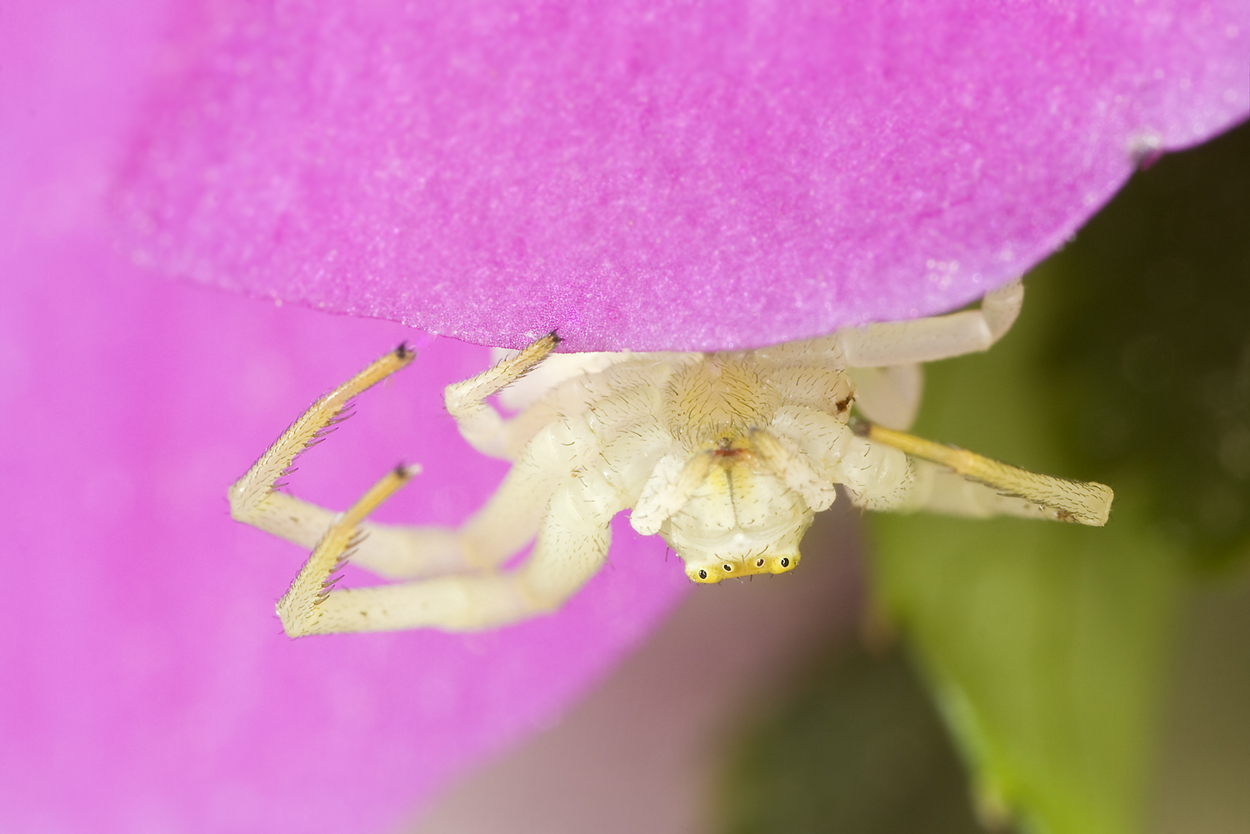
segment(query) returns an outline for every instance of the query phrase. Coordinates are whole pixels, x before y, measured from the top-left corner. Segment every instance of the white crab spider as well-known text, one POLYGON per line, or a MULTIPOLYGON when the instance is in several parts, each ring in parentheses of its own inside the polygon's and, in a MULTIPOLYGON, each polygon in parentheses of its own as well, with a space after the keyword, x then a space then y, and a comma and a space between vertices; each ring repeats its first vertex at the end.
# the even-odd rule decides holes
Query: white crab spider
POLYGON ((558 608, 603 566, 609 546, 611 519, 631 507, 631 525, 642 534, 660 534, 685 562, 687 575, 696 582, 792 570, 799 563, 799 544, 815 513, 829 508, 841 483, 855 504, 871 509, 928 510, 975 516, 1011 514, 1103 525, 1108 516, 1113 491, 1101 485, 1041 476, 904 434, 919 399, 918 363, 987 349, 1005 333, 1019 313, 1024 291, 1017 281, 986 296, 980 309, 937 317, 842 330, 826 337, 754 350, 725 352, 549 355, 559 341, 553 333, 446 392, 446 404, 465 439, 480 452, 514 461, 507 478, 486 505, 457 530, 438 527, 397 527, 364 522, 371 511, 419 470, 403 466, 391 472, 341 515, 293 498, 275 488, 296 457, 342 416, 351 398, 412 361, 415 355, 402 345, 311 406, 228 492, 234 518, 314 550, 277 609, 289 635, 429 627, 457 631, 497 627, 558 608), (352 562, 398 583, 334 591, 334 575, 350 555, 352 562), (538 371, 510 393, 527 407, 507 422, 484 400, 532 371, 538 371), (499 567, 537 537, 531 556, 514 570, 499 567), (852 401, 871 422, 850 419, 852 401))

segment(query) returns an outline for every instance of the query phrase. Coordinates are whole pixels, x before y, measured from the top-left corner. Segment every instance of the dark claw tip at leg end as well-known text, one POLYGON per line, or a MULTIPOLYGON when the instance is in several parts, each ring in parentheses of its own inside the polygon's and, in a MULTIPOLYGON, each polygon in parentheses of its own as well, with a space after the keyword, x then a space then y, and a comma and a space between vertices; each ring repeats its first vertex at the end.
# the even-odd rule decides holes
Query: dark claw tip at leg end
POLYGON ((406 464, 402 462, 396 466, 394 471, 396 476, 404 480, 408 480, 420 473, 421 467, 416 464, 406 464))

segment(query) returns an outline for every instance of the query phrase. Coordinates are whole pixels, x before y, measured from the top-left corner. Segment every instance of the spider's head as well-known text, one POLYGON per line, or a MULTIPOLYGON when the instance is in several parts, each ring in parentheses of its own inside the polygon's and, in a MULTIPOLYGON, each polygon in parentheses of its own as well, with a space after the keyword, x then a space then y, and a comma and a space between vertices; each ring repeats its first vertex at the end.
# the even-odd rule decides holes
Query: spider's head
POLYGON ((659 532, 685 562, 687 576, 696 583, 713 584, 727 578, 789 572, 800 562, 799 543, 815 516, 812 509, 776 475, 765 467, 746 449, 713 452, 705 479, 682 508, 665 521, 659 532))

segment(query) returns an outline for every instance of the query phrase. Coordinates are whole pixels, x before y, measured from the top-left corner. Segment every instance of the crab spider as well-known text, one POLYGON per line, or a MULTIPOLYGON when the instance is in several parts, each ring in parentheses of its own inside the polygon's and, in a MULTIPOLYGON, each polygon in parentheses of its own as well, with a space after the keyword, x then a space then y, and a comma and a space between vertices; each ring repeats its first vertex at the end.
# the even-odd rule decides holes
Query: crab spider
POLYGON ((512 469, 493 497, 459 528, 387 526, 365 521, 370 512, 419 470, 402 466, 389 473, 344 513, 334 513, 277 490, 293 459, 341 419, 351 398, 410 363, 416 355, 402 345, 312 405, 228 492, 234 518, 313 550, 277 610, 289 635, 430 627, 454 631, 493 628, 557 609, 605 564, 612 517, 631 508, 631 525, 642 534, 660 534, 685 562, 688 577, 698 583, 794 569, 800 561, 799 544, 815 513, 829 508, 841 483, 856 505, 876 510, 928 510, 972 516, 1006 514, 1103 525, 1113 496, 1106 486, 1038 475, 905 434, 919 400, 919 363, 990 348, 1016 320, 1024 292, 1018 281, 987 295, 979 310, 838 331, 830 336, 754 350, 710 353, 644 353, 551 355, 559 339, 552 333, 446 392, 446 405, 465 439, 480 452, 512 461, 512 469), (350 556, 352 562, 396 583, 347 590, 334 590, 334 576, 350 556), (511 386, 503 397, 521 410, 507 421, 485 400, 511 386), (500 566, 536 538, 530 557, 513 570, 500 566), (863 417, 851 418, 852 402, 863 417))

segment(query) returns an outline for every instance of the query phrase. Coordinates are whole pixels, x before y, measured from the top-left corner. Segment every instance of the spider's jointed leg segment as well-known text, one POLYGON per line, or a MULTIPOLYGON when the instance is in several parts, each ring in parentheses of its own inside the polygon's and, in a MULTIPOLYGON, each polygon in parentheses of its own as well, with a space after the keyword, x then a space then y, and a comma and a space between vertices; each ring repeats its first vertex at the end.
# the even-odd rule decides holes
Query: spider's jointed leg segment
POLYGON ((557 608, 601 568, 610 542, 610 519, 624 507, 610 498, 612 491, 591 480, 579 480, 559 488, 551 498, 550 509, 542 523, 532 556, 517 570, 505 572, 473 572, 411 582, 352 589, 333 589, 332 573, 345 564, 351 549, 359 543, 358 528, 364 517, 412 476, 402 467, 389 474, 333 524, 277 607, 285 629, 291 637, 330 633, 397 630, 430 627, 451 631, 467 631, 504 626, 557 608))
POLYGON ((929 362, 988 349, 1004 335, 1017 318, 1023 302, 1023 284, 1017 280, 987 294, 979 309, 901 322, 876 324, 838 331, 833 338, 844 356, 848 367, 880 367, 929 362))
MULTIPOLYGON (((240 479, 231 486, 228 492, 232 518, 309 548, 315 545, 335 518, 334 512, 300 500, 279 491, 281 479, 292 471, 293 462, 301 453, 320 442, 333 427, 347 417, 354 397, 411 363, 417 354, 402 343, 397 349, 380 358, 345 383, 319 399, 292 424, 240 479)), ((372 543, 372 548, 383 547, 391 543, 387 533, 383 532, 372 543)))
POLYGON ((1108 521, 1113 495, 1112 489, 1100 483, 1076 481, 1035 473, 1002 463, 964 449, 940 444, 861 420, 854 428, 856 433, 872 441, 898 450, 917 460, 925 477, 917 479, 925 490, 907 502, 913 506, 942 507, 943 511, 955 514, 989 515, 999 513, 1037 516, 1101 527, 1108 521), (990 490, 984 495, 978 486, 990 490))
POLYGON ((317 626, 324 612, 321 607, 329 596, 336 579, 331 576, 345 565, 351 551, 361 540, 360 525, 371 512, 417 473, 416 468, 400 466, 386 475, 350 508, 336 517, 276 607, 287 634, 293 637, 318 632, 317 626))
POLYGON ((445 393, 446 408, 456 420, 461 434, 467 442, 483 455, 511 460, 530 438, 514 436, 521 427, 511 421, 505 422, 496 409, 484 400, 519 379, 545 359, 559 343, 559 337, 553 332, 536 341, 516 355, 502 360, 486 371, 466 381, 449 386, 445 393))

